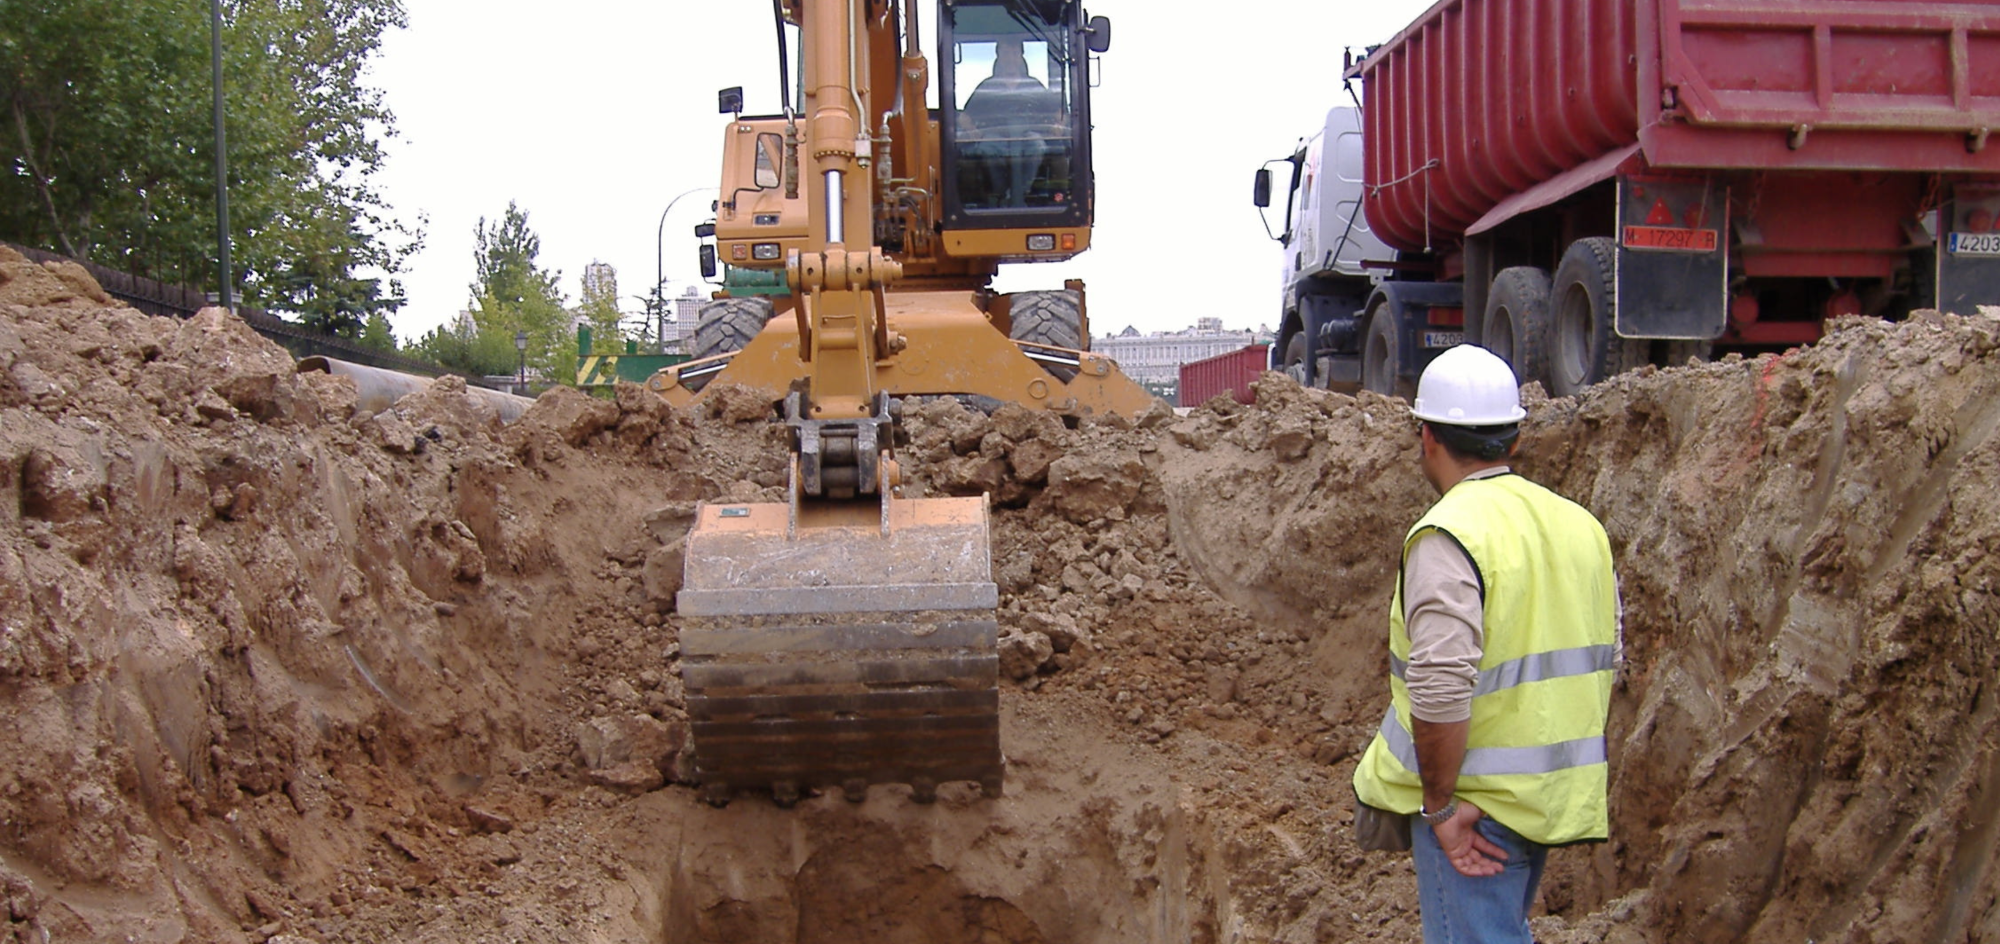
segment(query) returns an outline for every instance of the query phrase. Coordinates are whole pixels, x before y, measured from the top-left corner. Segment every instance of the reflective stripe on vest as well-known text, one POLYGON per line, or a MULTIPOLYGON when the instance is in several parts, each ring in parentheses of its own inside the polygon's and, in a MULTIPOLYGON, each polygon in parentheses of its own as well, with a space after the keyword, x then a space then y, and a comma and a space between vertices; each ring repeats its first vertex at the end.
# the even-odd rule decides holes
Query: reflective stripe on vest
MULTIPOLYGON (((1482 671, 1471 696, 1476 697, 1525 684, 1555 678, 1587 674, 1599 671, 1612 671, 1615 667, 1616 645, 1606 644, 1536 653, 1503 663, 1482 671)), ((1391 654, 1391 675, 1400 680, 1407 680, 1407 662, 1391 654)))
MULTIPOLYGON (((1607 762, 1608 754, 1605 738, 1601 735, 1552 744, 1526 747, 1467 748, 1458 772, 1461 777, 1542 774, 1607 762)), ((1404 729, 1392 706, 1385 717, 1379 732, 1392 753, 1407 769, 1416 770, 1418 765, 1414 738, 1404 729)))

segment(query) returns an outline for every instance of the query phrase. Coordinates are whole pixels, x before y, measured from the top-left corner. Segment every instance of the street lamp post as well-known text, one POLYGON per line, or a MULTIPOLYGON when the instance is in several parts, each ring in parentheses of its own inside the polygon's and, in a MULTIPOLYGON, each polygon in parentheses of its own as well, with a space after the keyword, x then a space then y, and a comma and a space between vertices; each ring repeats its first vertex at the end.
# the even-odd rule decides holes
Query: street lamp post
POLYGON ((215 173, 218 258, 219 300, 222 308, 234 311, 227 189, 227 171, 222 60, 222 28, 220 0, 211 0, 213 99, 213 118, 215 141, 215 173))
POLYGON ((518 357, 516 392, 518 393, 525 389, 525 354, 528 344, 528 334, 523 330, 517 330, 514 339, 518 357))
POLYGON ((699 187, 682 192, 673 198, 662 213, 656 231, 656 281, 652 291, 655 303, 656 329, 656 349, 664 351, 664 329, 665 313, 667 308, 663 292, 664 279, 663 264, 663 235, 665 218, 682 198, 697 193, 715 190, 711 187, 699 187))

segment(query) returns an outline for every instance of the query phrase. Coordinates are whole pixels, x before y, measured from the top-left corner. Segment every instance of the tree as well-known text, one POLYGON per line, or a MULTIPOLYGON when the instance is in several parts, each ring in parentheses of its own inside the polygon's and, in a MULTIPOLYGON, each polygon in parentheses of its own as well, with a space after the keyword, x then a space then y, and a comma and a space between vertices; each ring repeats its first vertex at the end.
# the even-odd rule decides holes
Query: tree
POLYGON ((381 311, 375 311, 370 313, 357 339, 358 343, 364 346, 391 353, 398 352, 399 346, 387 315, 381 311))
POLYGON ((424 335, 408 348, 407 353, 474 376, 512 375, 518 366, 511 332, 482 331, 468 320, 460 323, 436 328, 424 335))
POLYGON ((570 319, 558 286, 561 273, 544 271, 538 266, 539 238, 528 226, 528 215, 511 200, 502 219, 490 227, 482 216, 475 230, 476 281, 470 285, 475 336, 471 342, 473 356, 481 357, 498 342, 509 355, 507 373, 514 371, 514 334, 522 330, 529 336, 525 359, 531 371, 543 377, 568 378, 574 353, 570 319))
MULTIPOLYGON (((200 0, 42 0, 8 6, 0 31, 0 236, 167 281, 213 287, 216 281, 209 16, 200 0)), ((352 337, 375 311, 394 311, 403 301, 394 277, 421 243, 420 229, 395 220, 371 179, 383 162, 380 139, 395 133, 382 93, 363 84, 364 71, 385 30, 405 24, 400 0, 231 0, 224 4, 224 76, 234 269, 243 302, 285 311, 352 337)))

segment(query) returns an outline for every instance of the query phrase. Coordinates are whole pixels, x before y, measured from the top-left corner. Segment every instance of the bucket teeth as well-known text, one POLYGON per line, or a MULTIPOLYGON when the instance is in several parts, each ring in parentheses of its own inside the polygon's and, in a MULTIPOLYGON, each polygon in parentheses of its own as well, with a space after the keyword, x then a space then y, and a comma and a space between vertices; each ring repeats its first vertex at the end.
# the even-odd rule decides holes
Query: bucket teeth
POLYGON ((1004 771, 998 728, 997 590, 991 581, 984 501, 979 499, 909 500, 898 528, 795 528, 774 526, 764 505, 724 517, 705 505, 687 544, 687 572, 679 602, 683 619, 681 668, 691 725, 695 775, 706 789, 768 789, 785 806, 813 788, 839 788, 849 800, 863 800, 871 783, 908 784, 922 803, 944 782, 973 781, 995 796, 1004 771))

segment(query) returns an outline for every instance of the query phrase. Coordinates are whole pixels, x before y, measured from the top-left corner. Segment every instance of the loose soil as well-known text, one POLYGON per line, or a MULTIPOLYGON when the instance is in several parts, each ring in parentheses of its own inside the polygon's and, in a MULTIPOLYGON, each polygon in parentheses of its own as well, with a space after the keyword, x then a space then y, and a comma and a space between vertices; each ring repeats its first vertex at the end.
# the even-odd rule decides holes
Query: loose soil
MULTIPOLYGON (((992 494, 1001 606, 1006 797, 949 784, 931 806, 882 786, 858 806, 828 794, 783 811, 755 796, 710 809, 686 782, 685 718, 677 668, 678 544, 697 500, 778 498, 785 438, 756 397, 729 389, 684 412, 626 385, 610 401, 554 390, 506 426, 449 378, 377 415, 360 415, 348 380, 306 373, 227 313, 155 319, 111 303, 83 273, 0 256, 0 795, 0 941, 1152 942, 1415 941, 1419 936, 1408 856, 1360 852, 1348 837, 1351 769, 1386 701, 1384 621, 1399 536, 1433 497, 1416 470, 1414 424, 1401 400, 1323 394, 1267 375, 1255 403, 1070 424, 1013 407, 987 415, 944 401, 906 405, 904 459, 925 494, 992 494)), ((1618 555, 1627 648, 1613 703, 1612 841, 1555 852, 1534 926, 1541 941, 2000 941, 2000 772, 1995 699, 2000 551, 2000 318, 1919 316, 1899 325, 1848 319, 1808 350, 1621 376, 1574 399, 1531 398, 1520 470, 1597 512, 1618 555)))

